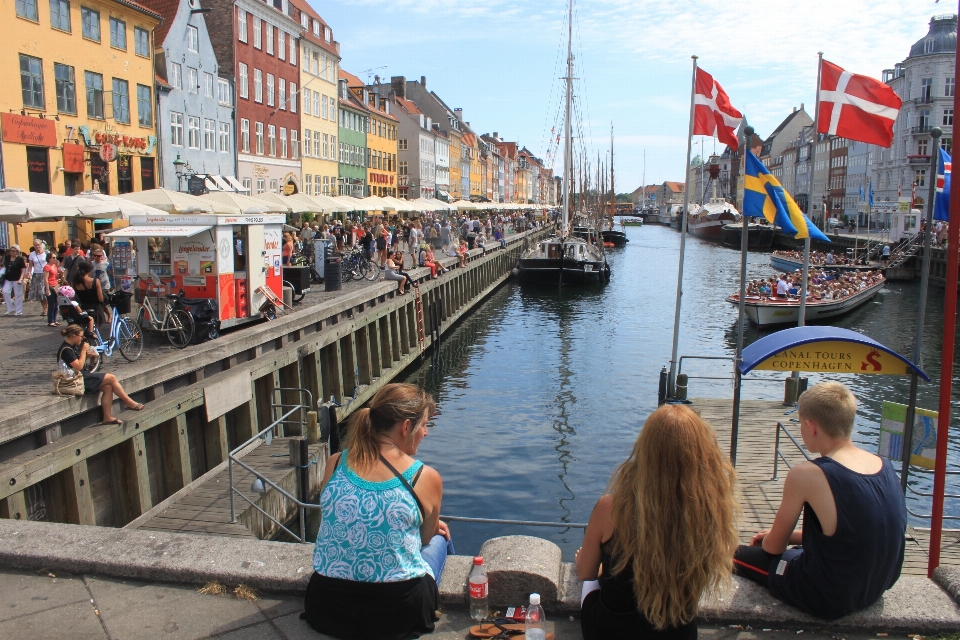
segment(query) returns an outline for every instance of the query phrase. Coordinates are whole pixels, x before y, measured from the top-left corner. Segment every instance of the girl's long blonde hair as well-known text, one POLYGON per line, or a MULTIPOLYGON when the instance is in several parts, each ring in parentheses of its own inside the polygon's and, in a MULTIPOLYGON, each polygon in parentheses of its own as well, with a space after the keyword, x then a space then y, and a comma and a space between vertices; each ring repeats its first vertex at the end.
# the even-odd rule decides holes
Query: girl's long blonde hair
POLYGON ((366 407, 359 410, 355 413, 347 434, 345 446, 348 450, 348 462, 353 469, 362 472, 367 471, 376 466, 380 453, 380 438, 393 430, 397 424, 409 419, 414 426, 418 425, 425 415, 431 415, 436 407, 432 396, 414 385, 403 383, 392 383, 384 386, 375 394, 366 407))
POLYGON ((630 566, 633 571, 633 586, 639 610, 657 630, 689 623, 697 613, 702 592, 716 589, 730 579, 733 555, 738 543, 739 506, 735 495, 736 473, 727 456, 719 450, 713 429, 693 411, 682 405, 663 405, 648 417, 628 459, 619 466, 611 480, 613 536, 617 561, 613 573, 620 573, 630 566))

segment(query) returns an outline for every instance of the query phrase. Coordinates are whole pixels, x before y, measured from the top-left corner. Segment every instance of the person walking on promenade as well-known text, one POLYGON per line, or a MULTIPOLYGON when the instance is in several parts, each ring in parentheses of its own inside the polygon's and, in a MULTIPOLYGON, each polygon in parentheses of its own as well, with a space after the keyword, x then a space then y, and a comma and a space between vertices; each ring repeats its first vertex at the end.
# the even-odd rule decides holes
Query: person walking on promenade
POLYGON ((60 270, 60 266, 55 253, 47 252, 47 264, 43 267, 44 287, 47 298, 46 308, 48 325, 52 327, 56 327, 60 324, 57 320, 58 308, 58 289, 60 270))
POLYGON ((447 525, 439 519, 442 496, 442 480, 438 472, 414 458, 420 444, 427 434, 427 423, 436 407, 433 397, 411 384, 388 384, 375 394, 367 407, 357 411, 350 425, 344 451, 329 458, 320 496, 321 520, 314 553, 314 568, 305 597, 305 610, 301 616, 316 631, 338 638, 374 638, 380 640, 403 640, 433 631, 439 600, 438 587, 448 555, 455 553, 447 525))
POLYGON ((19 245, 15 244, 8 249, 4 259, 4 269, 2 290, 6 307, 6 315, 22 316, 24 297, 24 283, 27 273, 27 265, 20 251, 19 245))
POLYGON ((28 267, 29 287, 28 300, 40 302, 42 307, 41 315, 47 315, 48 311, 48 302, 46 293, 45 278, 43 271, 46 265, 48 253, 45 249, 43 241, 35 238, 32 249, 28 256, 28 267))
POLYGON ((889 459, 880 458, 857 447, 851 440, 856 412, 856 398, 841 382, 824 382, 801 394, 798 406, 801 436, 808 451, 821 456, 792 467, 784 481, 782 500, 771 528, 755 534, 750 546, 739 546, 734 556, 735 572, 768 588, 774 597, 818 618, 831 621, 870 606, 898 581, 905 551, 906 506, 899 479, 889 459), (802 512, 803 528, 794 530, 802 512))
POLYGON ((727 455, 719 450, 713 429, 689 408, 682 405, 663 405, 647 417, 628 459, 617 468, 610 482, 610 493, 602 496, 595 506, 576 557, 577 572, 583 583, 581 624, 584 640, 671 639, 696 640, 698 633, 696 619, 701 594, 716 589, 730 579, 732 568, 731 556, 737 546, 739 509, 735 497, 736 475, 727 455))
POLYGON ((420 245, 423 240, 423 235, 420 222, 414 222, 411 227, 408 243, 408 249, 411 257, 412 265, 415 266, 418 264, 418 253, 420 249, 420 245))
POLYGON ((136 402, 127 395, 118 380, 113 374, 98 373, 89 373, 83 370, 87 360, 93 357, 97 357, 97 353, 84 342, 83 329, 80 325, 70 325, 61 330, 64 341, 58 350, 57 358, 76 372, 82 374, 84 380, 85 394, 103 393, 101 400, 102 424, 123 424, 123 421, 112 416, 112 406, 114 395, 118 398, 126 408, 138 411, 143 409, 144 405, 136 402))

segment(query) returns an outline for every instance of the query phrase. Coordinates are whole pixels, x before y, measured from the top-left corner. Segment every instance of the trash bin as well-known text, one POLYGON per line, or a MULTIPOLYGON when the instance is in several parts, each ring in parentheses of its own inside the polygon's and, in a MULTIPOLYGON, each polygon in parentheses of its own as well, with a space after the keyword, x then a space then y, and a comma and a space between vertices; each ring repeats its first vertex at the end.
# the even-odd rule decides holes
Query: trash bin
POLYGON ((475 247, 475 243, 477 236, 476 234, 471 232, 466 235, 468 249, 473 250, 475 247))
POLYGON ((341 274, 341 260, 339 256, 328 256, 325 261, 324 282, 324 291, 338 291, 342 289, 341 274))

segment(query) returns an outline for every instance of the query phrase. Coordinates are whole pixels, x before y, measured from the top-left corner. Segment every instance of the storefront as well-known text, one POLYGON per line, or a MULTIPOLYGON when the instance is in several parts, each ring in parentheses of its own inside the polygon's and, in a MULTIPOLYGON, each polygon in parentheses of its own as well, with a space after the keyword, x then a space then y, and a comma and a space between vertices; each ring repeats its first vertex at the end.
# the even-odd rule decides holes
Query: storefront
POLYGON ((300 167, 299 163, 287 161, 261 158, 250 160, 251 157, 240 154, 238 164, 238 177, 243 187, 249 190, 249 195, 255 195, 266 192, 290 195, 300 192, 300 167))

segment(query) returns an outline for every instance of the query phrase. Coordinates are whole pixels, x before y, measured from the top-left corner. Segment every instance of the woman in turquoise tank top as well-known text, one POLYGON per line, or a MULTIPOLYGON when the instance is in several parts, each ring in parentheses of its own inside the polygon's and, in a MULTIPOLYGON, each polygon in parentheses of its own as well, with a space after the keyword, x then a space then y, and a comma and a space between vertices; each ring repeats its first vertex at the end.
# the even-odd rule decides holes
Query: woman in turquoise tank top
POLYGON ((447 525, 439 520, 443 481, 435 470, 412 458, 427 433, 427 422, 435 407, 434 399, 412 384, 390 384, 382 388, 365 408, 356 413, 349 428, 345 450, 329 458, 320 496, 321 522, 314 553, 314 572, 307 590, 303 617, 317 631, 339 638, 379 640, 407 640, 433 631, 439 602, 437 588, 447 556, 454 553, 447 525))

